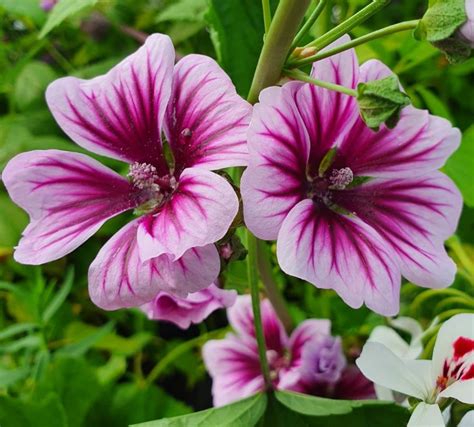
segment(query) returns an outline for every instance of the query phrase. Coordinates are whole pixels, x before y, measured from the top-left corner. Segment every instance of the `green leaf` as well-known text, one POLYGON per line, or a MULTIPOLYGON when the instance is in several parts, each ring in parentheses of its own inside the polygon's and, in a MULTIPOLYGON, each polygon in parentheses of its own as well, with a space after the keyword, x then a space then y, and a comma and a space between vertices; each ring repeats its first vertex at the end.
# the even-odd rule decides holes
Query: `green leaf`
POLYGON ((57 354, 71 356, 80 356, 84 354, 98 342, 110 333, 111 333, 114 328, 114 322, 110 321, 110 322, 98 329, 93 333, 89 335, 77 342, 68 345, 63 347, 57 351, 57 354))
POLYGON ((187 426, 200 427, 216 426, 223 427, 251 427, 256 425, 264 413, 267 403, 267 395, 260 393, 253 396, 225 406, 201 411, 188 415, 143 423, 134 425, 141 427, 189 427, 187 426))
POLYGON ((37 106, 39 102, 44 103, 44 93, 48 84, 57 78, 57 74, 55 72, 50 66, 43 62, 33 61, 26 64, 22 69, 16 80, 13 95, 15 104, 21 112, 33 106, 37 106))
POLYGON ((415 90, 419 93, 430 112, 435 115, 443 117, 447 119, 453 123, 452 117, 447 107, 445 102, 444 102, 432 91, 428 89, 421 85, 416 85, 415 90))
MULTIPOLYGON (((230 76, 237 89, 238 93, 245 97, 249 90, 263 42, 264 28, 261 2, 253 0, 208 0, 210 5, 207 19, 211 28, 211 36, 220 64, 230 76)), ((272 1, 273 6, 278 2, 272 1)))
POLYGON ((11 385, 26 378, 30 374, 30 369, 27 367, 22 367, 15 369, 4 369, 0 368, 0 388, 6 388, 11 385))
POLYGON ((62 305, 66 299, 72 288, 74 277, 74 271, 71 267, 66 274, 66 276, 62 285, 44 311, 42 315, 42 319, 44 323, 48 323, 48 322, 62 305))
POLYGON ((204 20, 204 15, 208 8, 207 0, 177 0, 164 9, 161 13, 159 13, 155 21, 157 23, 168 21, 190 21, 192 22, 204 20))
POLYGON ((37 328, 38 326, 37 324, 33 323, 20 323, 18 324, 13 324, 5 328, 1 331, 0 332, 0 340, 6 339, 21 333, 27 332, 37 328))
POLYGON ((59 396, 66 414, 68 427, 78 427, 82 426, 85 416, 101 392, 101 388, 93 370, 85 360, 67 357, 58 357, 50 367, 35 391, 35 397, 39 397, 47 393, 53 392, 59 396))
POLYGON ((25 401, 4 396, 0 396, 0 425, 3 427, 69 427, 67 422, 65 413, 58 396, 54 392, 42 397, 41 395, 39 399, 34 399, 30 401, 25 401))
POLYGON ((474 134, 474 125, 471 125, 464 133, 460 147, 448 160, 444 168, 444 170, 454 181, 459 188, 463 196, 465 204, 470 207, 474 207, 474 134))
POLYGON ((41 9, 39 0, 0 0, 0 8, 2 8, 12 15, 16 15, 22 17, 26 17, 30 18, 37 24, 42 24, 44 21, 46 16, 45 12, 41 9))
POLYGON ((91 7, 95 5, 98 0, 60 0, 55 6, 50 13, 47 20, 40 33, 39 38, 45 37, 49 32, 60 24, 66 19, 79 12, 87 7, 91 7))
POLYGON ((398 122, 401 110, 410 104, 410 97, 400 90, 398 78, 393 75, 382 79, 361 83, 357 87, 358 94, 357 99, 360 113, 362 118, 369 128, 374 130, 378 130, 381 124, 385 123, 388 128, 394 128, 398 122))

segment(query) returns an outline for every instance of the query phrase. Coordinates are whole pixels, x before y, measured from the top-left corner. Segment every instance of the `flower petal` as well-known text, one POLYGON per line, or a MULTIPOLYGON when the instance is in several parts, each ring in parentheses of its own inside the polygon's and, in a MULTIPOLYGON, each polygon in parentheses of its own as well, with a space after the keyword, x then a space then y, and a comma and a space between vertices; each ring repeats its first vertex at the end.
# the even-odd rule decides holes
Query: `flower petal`
POLYGON ((409 420, 407 427, 444 427, 445 423, 440 409, 437 404, 428 404, 421 401, 416 407, 409 420))
POLYGON ((469 379, 455 382, 440 393, 438 397, 445 398, 453 398, 463 403, 473 405, 474 403, 474 379, 469 379))
POLYGON ((239 205, 237 197, 232 187, 225 179, 214 173, 203 169, 195 168, 189 168, 184 170, 179 179, 178 186, 171 198, 156 215, 149 215, 144 218, 138 230, 138 239, 140 251, 140 257, 145 260, 165 254, 169 254, 172 259, 179 259, 188 249, 214 243, 225 235, 237 213, 239 205))
MULTIPOLYGON (((355 175, 363 176, 394 177, 398 178, 405 174, 410 177, 419 176, 423 174, 440 168, 451 154, 458 148, 461 138, 461 132, 452 126, 448 120, 428 114, 426 110, 420 110, 413 107, 405 107, 401 113, 400 120, 394 129, 382 128, 377 133, 370 130, 360 118, 354 123, 350 132, 338 148, 338 159, 335 163, 335 167, 350 167, 355 175)), ((378 61, 368 61, 361 66, 360 81, 365 81, 383 78, 394 73, 378 61)))
POLYGON ((91 265, 89 271, 89 291, 92 301, 98 306, 107 310, 139 306, 152 300, 161 291, 173 292, 184 297, 190 292, 198 291, 206 287, 216 279, 220 267, 219 258, 216 248, 212 245, 193 249, 185 253, 178 261, 174 262, 166 255, 142 262, 140 258, 137 240, 137 229, 142 219, 136 219, 124 227, 117 233, 104 245, 91 265))
POLYGON ((454 342, 460 337, 462 337, 474 340, 474 314, 468 313, 462 313, 454 316, 445 322, 441 327, 438 333, 433 352, 433 380, 435 383, 437 378, 443 371, 443 367, 445 360, 453 357, 455 350, 454 342))
POLYGON ((238 293, 234 290, 226 290, 218 288, 216 285, 212 284, 210 286, 200 291, 188 294, 186 298, 179 297, 167 292, 159 292, 157 296, 150 302, 140 308, 153 320, 163 320, 171 322, 183 329, 187 329, 193 324, 197 324, 203 321, 213 312, 218 309, 232 306, 236 299, 238 293))
POLYGON ((133 190, 127 180, 86 155, 56 150, 39 150, 20 154, 12 159, 4 169, 2 179, 13 201, 28 212, 31 221, 25 230, 15 253, 15 259, 24 264, 40 264, 58 259, 74 250, 95 233, 107 219, 136 206, 137 202, 134 197, 133 190))
MULTIPOLYGON (((242 295, 237 297, 235 304, 227 310, 227 314, 229 322, 233 329, 243 338, 250 338, 249 342, 255 341, 255 336, 254 319, 251 299, 251 295, 242 295)), ((283 352, 287 345, 288 338, 281 322, 277 316, 269 300, 261 300, 261 313, 264 336, 268 350, 274 350, 279 353, 283 352)))
POLYGON ((307 319, 297 326, 291 335, 289 342, 289 346, 291 350, 292 360, 296 361, 300 359, 303 347, 307 342, 317 340, 323 337, 330 335, 331 325, 330 320, 324 319, 307 319))
POLYGON ((76 143, 91 151, 131 163, 136 162, 144 162, 154 165, 162 175, 166 173, 160 137, 162 123, 171 91, 172 71, 174 60, 174 49, 168 35, 154 34, 148 38, 143 46, 104 75, 90 80, 83 80, 72 77, 58 79, 47 88, 46 97, 49 107, 59 125, 76 143))
POLYGON ((336 385, 335 385, 332 398, 339 399, 359 400, 360 399, 372 399, 376 397, 373 383, 364 377, 364 376, 357 367, 353 365, 349 365, 342 373, 341 377, 336 385))
POLYGON ((282 270, 289 274, 308 281, 321 288, 333 288, 349 306, 357 308, 364 302, 371 309, 381 314, 388 315, 397 314, 399 307, 399 291, 401 278, 395 255, 373 229, 357 218, 338 214, 324 207, 319 207, 310 200, 304 200, 293 208, 283 223, 277 240, 277 257, 282 270))
POLYGON ((431 378, 431 362, 427 360, 413 360, 401 359, 392 352, 383 344, 372 342, 367 342, 364 346, 360 357, 356 360, 356 364, 363 374, 374 383, 388 388, 423 400, 429 395, 431 378))
POLYGON ((213 379, 212 392, 214 406, 221 406, 251 395, 259 391, 264 389, 264 381, 261 373, 259 360, 257 352, 248 348, 243 342, 230 333, 225 339, 208 341, 203 347, 202 352, 204 362, 209 373, 213 379))
POLYGON ((401 338, 392 328, 382 325, 374 328, 371 334, 370 333, 369 341, 379 343, 384 345, 392 351, 396 356, 404 358, 409 351, 409 347, 408 343, 401 338))
POLYGON ((342 191, 337 193, 334 201, 351 212, 355 212, 359 218, 375 229, 399 256, 401 271, 406 278, 419 285, 430 287, 445 287, 453 282, 456 271, 456 266, 444 249, 444 242, 456 229, 462 208, 462 198, 457 188, 448 177, 438 171, 416 178, 409 178, 396 180, 376 179, 350 190, 342 191))
POLYGON ((306 164, 308 159, 310 146, 306 129, 298 112, 295 108, 292 87, 300 83, 292 82, 282 88, 274 87, 268 88, 260 93, 260 102, 254 106, 251 124, 248 131, 249 159, 249 166, 243 175, 241 183, 241 190, 243 201, 245 222, 249 229, 259 238, 269 240, 275 239, 283 220, 294 205, 303 199, 305 193, 306 173, 306 164))
POLYGON ((211 170, 234 166, 246 166, 248 156, 246 140, 246 131, 250 120, 251 106, 237 94, 234 86, 230 79, 214 60, 206 56, 193 54, 185 57, 175 65, 172 98, 167 110, 165 125, 165 132, 174 154, 178 173, 187 167, 197 166, 211 170))

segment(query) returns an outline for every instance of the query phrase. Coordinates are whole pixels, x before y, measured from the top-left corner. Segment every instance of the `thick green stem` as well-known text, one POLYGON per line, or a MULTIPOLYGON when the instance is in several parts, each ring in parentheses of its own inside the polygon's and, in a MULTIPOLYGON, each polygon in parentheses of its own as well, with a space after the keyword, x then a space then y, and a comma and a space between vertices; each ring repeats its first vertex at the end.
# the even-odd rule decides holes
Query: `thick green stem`
POLYGON ((264 21, 265 35, 268 33, 270 27, 271 21, 271 16, 270 1, 268 0, 262 0, 262 5, 264 21))
POLYGON ((352 40, 335 48, 321 52, 303 59, 290 61, 288 64, 289 67, 298 67, 313 63, 320 60, 324 59, 373 40, 395 33, 414 29, 418 24, 419 20, 413 20, 411 21, 407 21, 392 25, 352 40))
POLYGON ((271 389, 271 382, 269 368, 266 353, 266 347, 261 316, 260 301, 259 285, 257 263, 257 240, 248 229, 247 232, 247 248, 248 252, 247 257, 247 274, 251 292, 252 307, 254 320, 255 334, 257 342, 260 364, 266 388, 267 389, 271 389))
POLYGON ((287 76, 294 79, 306 82, 331 90, 352 96, 357 97, 357 91, 353 89, 347 87, 313 78, 307 75, 303 72, 299 70, 287 70, 283 72, 287 76))
POLYGON ((268 32, 266 35, 252 83, 248 96, 248 101, 253 104, 258 100, 259 93, 266 87, 276 84, 280 78, 282 69, 290 48, 293 39, 302 21, 311 0, 280 0, 279 4, 272 21, 268 32))
POLYGON ((290 48, 291 52, 295 48, 296 48, 301 40, 305 35, 311 28, 317 20, 323 11, 329 0, 320 0, 318 4, 308 19, 300 30, 297 34, 290 48))
POLYGON ((374 0, 374 1, 351 17, 317 39, 306 45, 305 47, 314 47, 318 50, 322 49, 350 31, 350 30, 364 22, 384 7, 389 4, 390 0, 374 0))
POLYGON ((269 256, 270 256, 269 249, 264 241, 258 240, 257 243, 257 259, 260 276, 265 288, 267 297, 268 297, 279 318, 284 326, 286 331, 290 333, 292 329, 292 320, 283 298, 273 277, 271 264, 269 256))

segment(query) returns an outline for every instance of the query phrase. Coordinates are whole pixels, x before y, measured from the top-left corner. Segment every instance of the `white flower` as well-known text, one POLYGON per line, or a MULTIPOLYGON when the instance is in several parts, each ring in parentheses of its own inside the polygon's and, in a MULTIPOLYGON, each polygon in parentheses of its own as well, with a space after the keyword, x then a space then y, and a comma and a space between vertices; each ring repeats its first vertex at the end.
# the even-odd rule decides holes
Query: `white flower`
POLYGON ((445 425, 439 405, 446 398, 452 398, 467 404, 474 404, 474 314, 460 314, 452 318, 442 325, 439 331, 435 345, 432 360, 413 360, 401 357, 397 355, 383 344, 376 342, 367 342, 360 356, 356 362, 358 367, 365 376, 376 384, 421 400, 415 409, 408 424, 409 427, 423 426, 436 427, 445 425))

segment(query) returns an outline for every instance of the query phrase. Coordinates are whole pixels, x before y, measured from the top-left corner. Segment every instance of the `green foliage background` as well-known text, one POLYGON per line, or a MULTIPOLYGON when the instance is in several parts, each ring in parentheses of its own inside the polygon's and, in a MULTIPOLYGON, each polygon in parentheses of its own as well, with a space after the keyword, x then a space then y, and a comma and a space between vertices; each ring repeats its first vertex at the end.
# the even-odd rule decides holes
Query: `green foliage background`
MULTIPOLYGON (((87 267, 110 235, 128 220, 126 214, 111 220, 90 240, 66 258, 41 267, 22 266, 12 261, 12 250, 27 222, 27 216, 10 201, 0 182, 0 426, 5 427, 121 426, 183 414, 211 407, 210 383, 199 355, 200 347, 208 338, 224 335, 227 330, 224 312, 216 313, 202 324, 183 331, 169 324, 149 321, 139 310, 102 311, 91 304, 87 291, 87 267)), ((52 148, 82 152, 62 134, 46 107, 44 93, 46 86, 59 76, 72 75, 87 78, 103 73, 135 49, 146 34, 162 32, 170 35, 180 55, 196 52, 216 57, 233 80, 240 94, 246 96, 263 40, 263 20, 259 0, 63 0, 49 15, 41 9, 37 0, 0 0, 0 171, 11 157, 23 151, 52 148)), ((426 326, 438 314, 443 320, 460 311, 473 311, 474 257, 474 59, 452 67, 430 44, 417 42, 407 33, 399 33, 357 48, 360 61, 378 57, 397 73, 415 105, 448 119, 464 133, 462 145, 444 168, 461 189, 466 203, 457 237, 449 240, 449 250, 458 263, 459 272, 455 285, 448 291, 424 291, 406 283, 402 290, 402 313, 416 318, 426 326)), ((310 317, 331 318, 334 333, 342 336, 348 359, 354 358, 373 327, 385 320, 365 309, 351 310, 331 291, 320 291, 296 279, 283 276, 274 265, 275 276, 288 302, 295 323, 310 317)), ((355 37, 393 23, 420 17, 426 5, 422 0, 393 1, 383 12, 352 32, 355 37)), ((312 30, 312 36, 322 33, 368 2, 362 0, 334 1, 312 30)), ((245 266, 241 261, 231 263, 223 278, 225 286, 247 292, 245 266)), ((273 415, 266 415, 263 423, 276 425, 283 420, 307 426, 308 419, 286 418, 283 401, 272 397, 273 415)), ((343 416, 328 423, 315 425, 344 425, 349 421, 343 416)), ((108 159, 100 160, 120 171, 121 164, 108 159)), ((427 349, 435 341, 430 337, 426 338, 427 349)))

